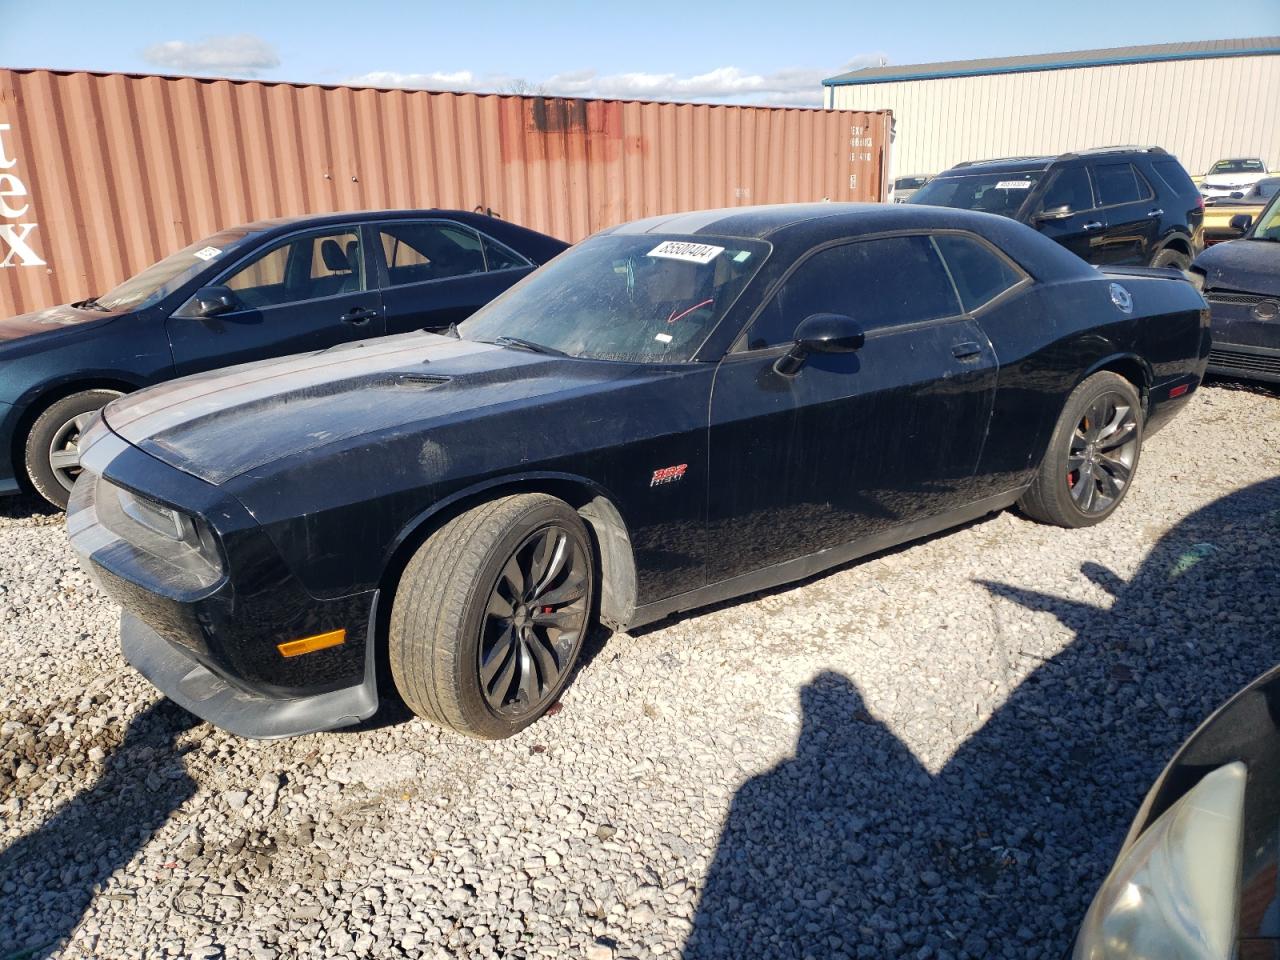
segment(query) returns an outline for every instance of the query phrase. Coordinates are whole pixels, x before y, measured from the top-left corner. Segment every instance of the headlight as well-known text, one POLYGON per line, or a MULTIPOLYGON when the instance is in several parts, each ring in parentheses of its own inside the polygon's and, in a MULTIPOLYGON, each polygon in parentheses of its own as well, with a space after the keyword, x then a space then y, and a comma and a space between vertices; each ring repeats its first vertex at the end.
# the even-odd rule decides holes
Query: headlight
POLYGON ((125 489, 99 476, 97 480, 96 506, 98 519, 110 531, 168 568, 177 579, 192 589, 215 585, 222 578, 224 566, 216 538, 211 530, 202 520, 125 489))
POLYGON ((1212 771, 1154 822, 1117 861, 1092 903, 1080 930, 1073 956, 1074 960, 1226 960, 1231 954, 1235 921, 1246 770, 1243 762, 1235 762, 1212 771))

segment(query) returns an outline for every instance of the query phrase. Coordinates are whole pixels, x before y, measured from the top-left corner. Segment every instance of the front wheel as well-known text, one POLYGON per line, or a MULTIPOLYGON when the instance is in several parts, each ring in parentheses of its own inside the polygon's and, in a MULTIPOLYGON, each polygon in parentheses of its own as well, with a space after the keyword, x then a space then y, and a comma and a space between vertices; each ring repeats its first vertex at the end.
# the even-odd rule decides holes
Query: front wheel
POLYGON ((1140 396, 1131 382, 1115 373, 1103 371, 1086 379, 1070 394, 1035 479, 1019 501, 1019 507, 1029 516, 1043 522, 1076 529, 1097 524, 1113 513, 1128 492, 1137 467, 1143 435, 1143 417, 1140 396))
POLYGON ((594 555, 585 523, 567 503, 545 494, 519 494, 485 503, 455 518, 430 535, 406 566, 394 598, 389 629, 389 660, 396 687, 410 709, 422 717, 470 736, 487 739, 507 738, 535 721, 560 695, 580 651, 589 624, 595 580, 594 555))
POLYGON ((27 435, 24 453, 24 467, 33 487, 50 504, 65 510, 72 487, 80 472, 79 439, 94 415, 108 403, 122 394, 118 390, 94 389, 78 392, 54 402, 37 417, 27 435))

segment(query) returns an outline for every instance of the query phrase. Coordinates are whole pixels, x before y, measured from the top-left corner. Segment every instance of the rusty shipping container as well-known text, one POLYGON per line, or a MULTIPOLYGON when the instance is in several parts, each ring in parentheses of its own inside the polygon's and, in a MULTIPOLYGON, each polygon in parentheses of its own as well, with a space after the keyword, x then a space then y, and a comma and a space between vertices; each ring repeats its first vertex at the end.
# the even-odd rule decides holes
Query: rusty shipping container
POLYGON ((431 207, 479 209, 571 241, 618 222, 665 212, 771 202, 882 199, 890 119, 888 113, 488 95, 0 68, 0 317, 99 294, 157 259, 221 228, 266 217, 341 210, 431 207))

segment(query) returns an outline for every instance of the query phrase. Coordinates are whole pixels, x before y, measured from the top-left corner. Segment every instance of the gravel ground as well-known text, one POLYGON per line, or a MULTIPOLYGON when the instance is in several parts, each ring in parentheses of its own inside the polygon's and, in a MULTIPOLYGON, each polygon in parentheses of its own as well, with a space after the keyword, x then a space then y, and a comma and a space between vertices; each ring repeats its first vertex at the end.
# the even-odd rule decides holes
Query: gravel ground
POLYGON ((559 711, 508 742, 476 743, 403 718, 355 731, 258 744, 218 732, 163 700, 118 656, 115 608, 79 572, 59 521, 26 499, 0 503, 0 957, 570 957, 1059 958, 1149 784, 1174 748, 1213 706, 1276 661, 1280 624, 1280 393, 1215 385, 1146 446, 1133 495, 1104 526, 1072 532, 1038 526, 1009 512, 812 580, 630 635, 598 636, 559 711))

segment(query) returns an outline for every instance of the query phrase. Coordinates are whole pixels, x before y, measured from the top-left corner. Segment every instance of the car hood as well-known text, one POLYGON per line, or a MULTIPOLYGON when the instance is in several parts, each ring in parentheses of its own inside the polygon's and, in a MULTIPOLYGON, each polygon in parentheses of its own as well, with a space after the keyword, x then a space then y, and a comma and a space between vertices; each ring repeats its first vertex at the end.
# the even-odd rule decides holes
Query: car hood
POLYGON ((1239 174, 1226 174, 1207 176, 1204 180, 1203 185, 1215 189, 1227 189, 1244 186, 1249 187, 1268 174, 1262 173, 1247 174, 1241 173, 1239 174))
POLYGON ((425 333, 415 333, 343 345, 329 350, 248 364, 177 380, 116 400, 103 411, 108 426, 119 436, 158 459, 206 482, 218 484, 298 453, 376 433, 408 428, 429 430, 431 423, 498 412, 501 408, 597 386, 625 377, 635 364, 569 359, 425 333))
POLYGON ((1211 246, 1197 258, 1195 265, 1206 273, 1206 288, 1220 288, 1266 295, 1280 295, 1280 242, 1263 240, 1240 239, 1211 246))
POLYGON ((0 343, 41 335, 48 335, 64 332, 70 327, 92 322, 112 319, 115 315, 96 311, 84 310, 68 304, 16 316, 0 321, 0 343))

